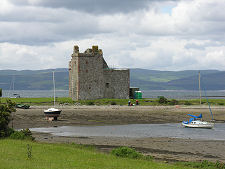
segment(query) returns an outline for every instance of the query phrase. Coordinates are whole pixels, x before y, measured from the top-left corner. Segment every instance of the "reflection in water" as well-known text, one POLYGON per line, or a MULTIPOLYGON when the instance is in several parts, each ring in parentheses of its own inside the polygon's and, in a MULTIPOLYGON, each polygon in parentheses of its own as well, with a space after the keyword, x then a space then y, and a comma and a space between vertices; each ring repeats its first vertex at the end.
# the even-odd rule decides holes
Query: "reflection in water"
POLYGON ((30 130, 32 131, 48 133, 59 136, 94 136, 117 137, 129 137, 133 138, 152 137, 164 137, 179 138, 183 138, 211 140, 225 140, 225 124, 221 123, 222 124, 216 124, 214 129, 201 129, 183 128, 180 123, 172 123, 168 124, 138 124, 122 125, 100 126, 64 126, 60 127, 40 128, 31 128, 30 130))

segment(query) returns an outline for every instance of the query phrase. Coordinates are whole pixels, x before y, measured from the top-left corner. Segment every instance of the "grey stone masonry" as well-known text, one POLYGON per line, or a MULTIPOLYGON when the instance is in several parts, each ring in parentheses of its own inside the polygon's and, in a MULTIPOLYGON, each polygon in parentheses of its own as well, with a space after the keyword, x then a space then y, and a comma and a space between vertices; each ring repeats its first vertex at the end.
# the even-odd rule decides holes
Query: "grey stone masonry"
POLYGON ((109 68, 106 62, 103 57, 103 53, 101 49, 98 49, 98 46, 92 46, 92 49, 88 49, 83 53, 79 53, 79 46, 74 46, 72 57, 69 63, 69 96, 74 100, 89 100, 94 99, 109 98, 128 99, 129 97, 130 76, 129 69, 113 69, 109 68))

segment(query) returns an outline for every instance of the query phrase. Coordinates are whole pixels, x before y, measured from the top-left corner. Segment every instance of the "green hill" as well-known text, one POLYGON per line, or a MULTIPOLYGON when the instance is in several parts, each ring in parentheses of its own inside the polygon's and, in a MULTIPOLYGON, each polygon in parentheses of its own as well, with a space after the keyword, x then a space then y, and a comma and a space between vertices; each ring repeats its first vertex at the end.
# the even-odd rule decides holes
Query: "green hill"
MULTIPOLYGON (((132 87, 140 87, 141 90, 194 90, 198 90, 198 70, 172 71, 161 71, 142 69, 130 69, 130 83, 132 87)), ((13 88, 12 82, 14 81, 14 90, 49 90, 53 88, 52 81, 52 73, 53 69, 47 69, 45 70, 24 70, 20 71, 12 70, 0 70, 0 87, 4 90, 8 90, 13 88)), ((201 70, 201 82, 205 89, 210 90, 225 90, 225 71, 211 70, 201 70)), ((55 73, 56 87, 57 89, 61 89, 68 90, 68 69, 64 68, 54 69, 55 73)))

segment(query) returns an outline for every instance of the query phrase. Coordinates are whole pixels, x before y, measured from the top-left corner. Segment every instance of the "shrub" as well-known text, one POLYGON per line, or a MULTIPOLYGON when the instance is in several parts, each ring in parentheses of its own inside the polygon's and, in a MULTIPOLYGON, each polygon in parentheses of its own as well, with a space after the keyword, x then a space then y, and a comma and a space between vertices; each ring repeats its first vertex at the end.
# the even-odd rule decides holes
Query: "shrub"
POLYGON ((167 104, 168 100, 163 96, 160 96, 158 102, 161 104, 167 104))
POLYGON ((224 105, 224 103, 218 103, 218 105, 224 105))
POLYGON ((216 163, 210 162, 206 160, 199 162, 187 162, 183 163, 185 167, 186 166, 194 168, 199 168, 210 169, 208 168, 217 169, 225 169, 225 167, 224 163, 222 163, 218 161, 216 163))
POLYGON ((88 103, 87 101, 87 105, 95 105, 93 101, 89 101, 88 103))
POLYGON ((143 155, 132 148, 126 147, 121 147, 113 149, 111 153, 116 156, 121 157, 130 158, 135 159, 143 157, 143 155))
POLYGON ((177 105, 178 103, 178 101, 174 99, 173 99, 168 103, 171 105, 177 105))
POLYGON ((192 105, 191 102, 187 101, 186 102, 185 100, 184 105, 192 105))
POLYGON ((11 139, 17 139, 24 140, 25 139, 30 140, 34 140, 34 137, 32 137, 32 134, 30 130, 28 129, 24 129, 20 131, 14 131, 10 136, 11 139))
POLYGON ((11 133, 11 131, 9 127, 8 126, 8 125, 10 121, 10 116, 11 112, 15 112, 16 111, 14 107, 15 107, 15 103, 11 102, 11 100, 7 100, 7 103, 3 105, 4 104, 0 104, 0 138, 2 137, 6 137, 10 135, 11 133))
POLYGON ((117 105, 117 104, 114 100, 113 102, 112 100, 111 105, 117 105))
POLYGON ((220 162, 221 161, 216 161, 216 163, 215 164, 218 169, 225 169, 225 164, 220 162))

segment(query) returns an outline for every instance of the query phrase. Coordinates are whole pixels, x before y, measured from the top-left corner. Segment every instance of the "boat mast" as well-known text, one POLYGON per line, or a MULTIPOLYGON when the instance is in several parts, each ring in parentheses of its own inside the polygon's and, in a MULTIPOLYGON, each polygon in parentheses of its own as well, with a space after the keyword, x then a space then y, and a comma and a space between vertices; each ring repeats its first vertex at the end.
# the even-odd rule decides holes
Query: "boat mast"
POLYGON ((200 106, 201 104, 201 91, 200 78, 200 70, 199 72, 199 88, 200 100, 200 106))
POLYGON ((54 108, 55 106, 55 83, 54 74, 54 70, 53 72, 53 84, 54 96, 54 108))

